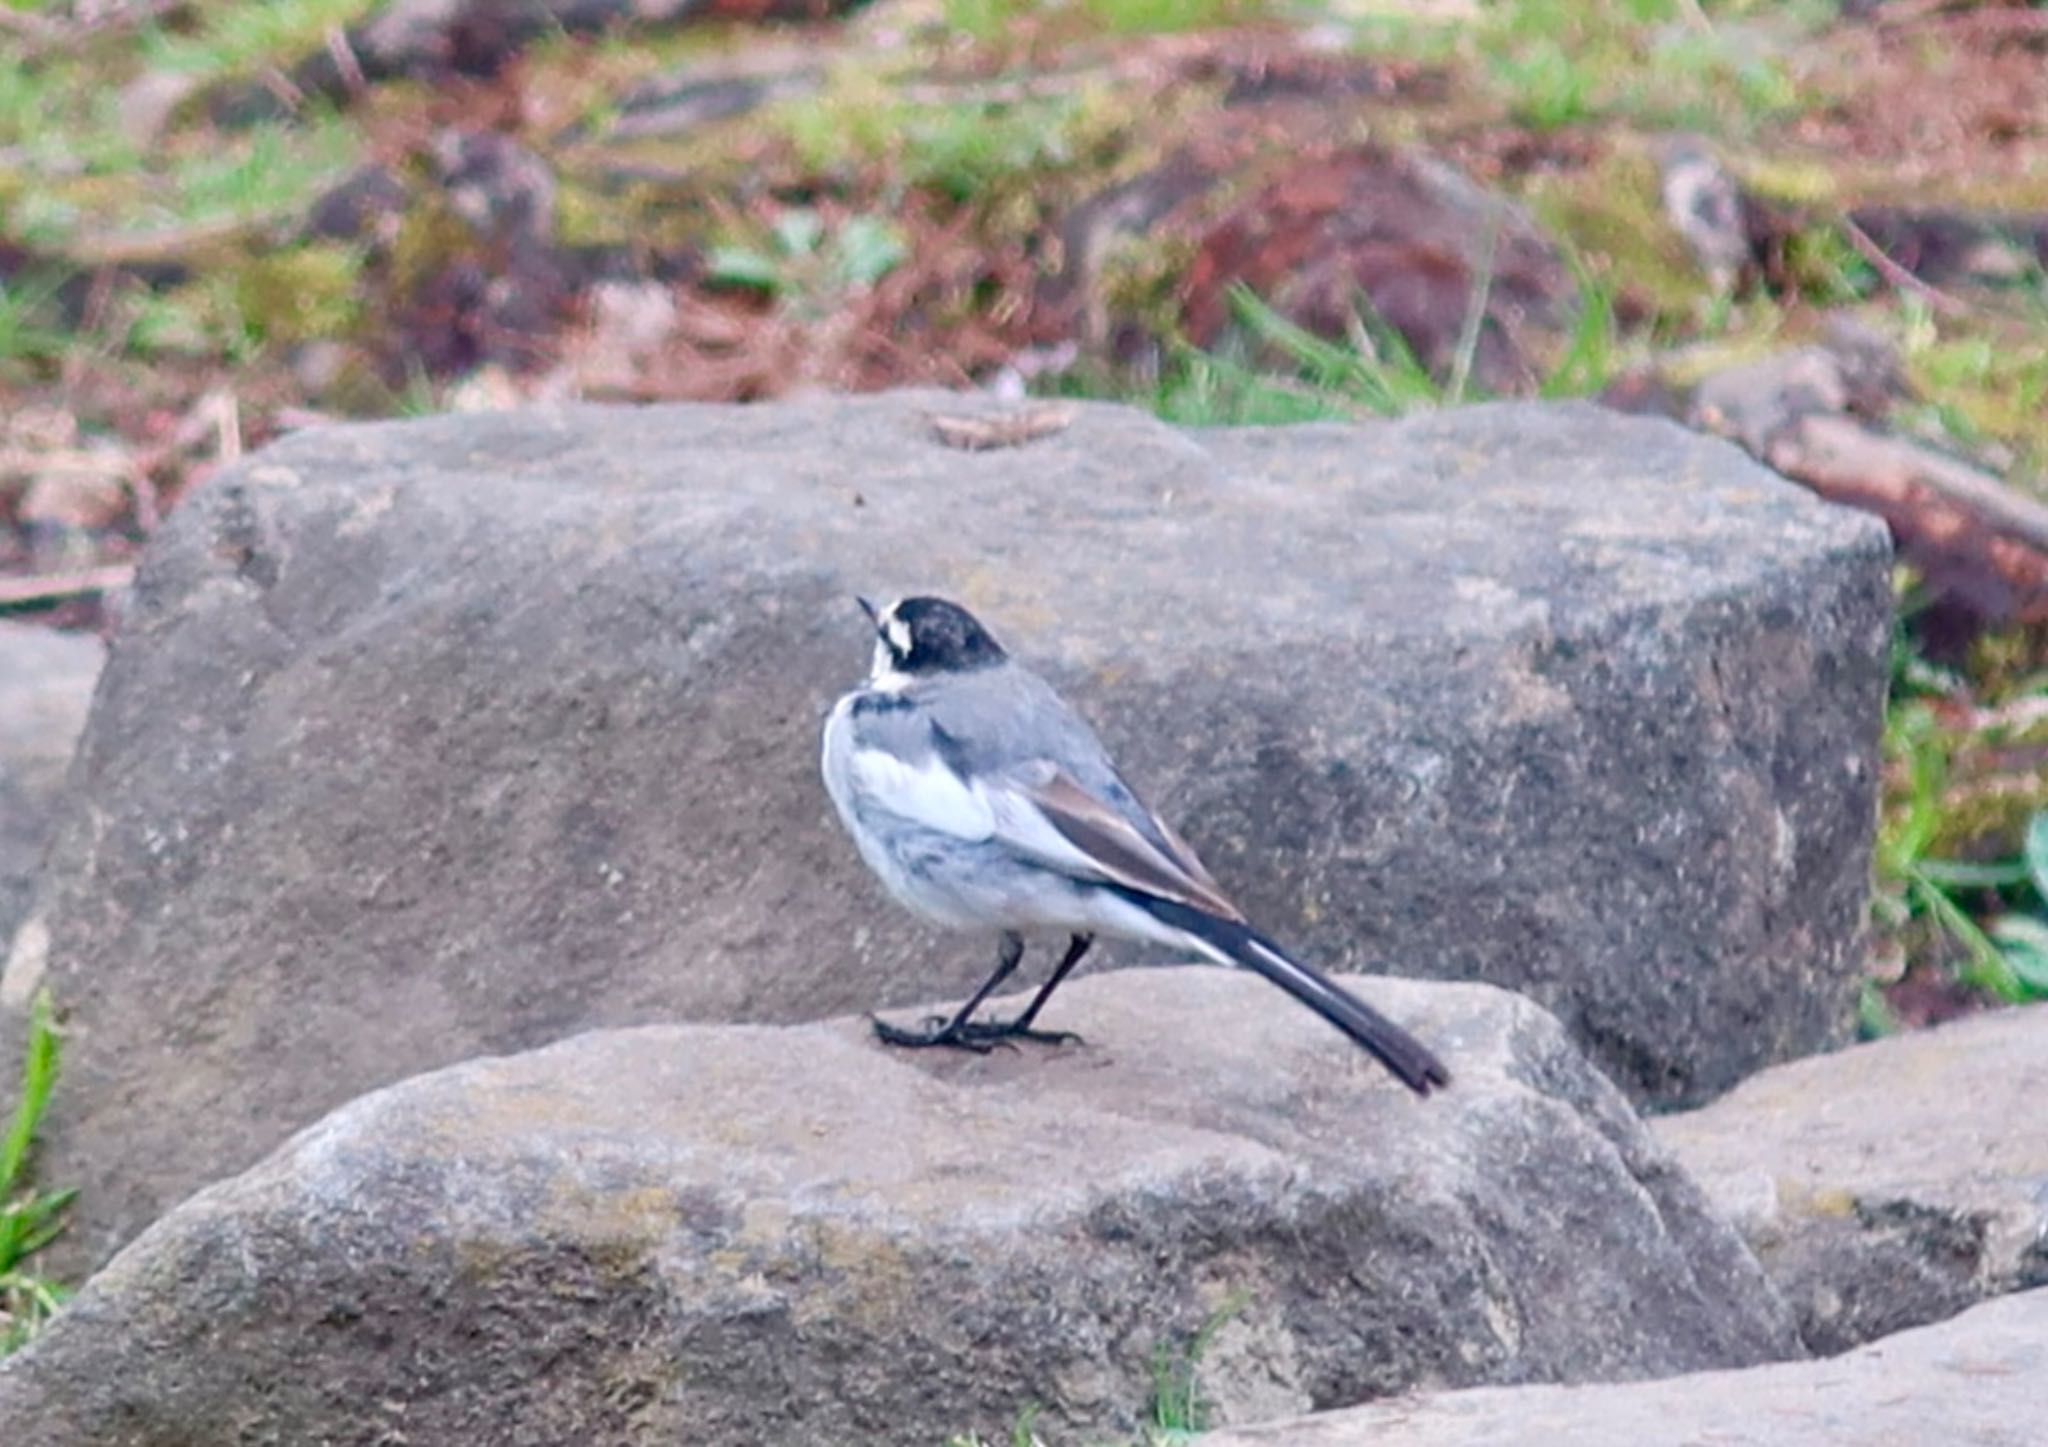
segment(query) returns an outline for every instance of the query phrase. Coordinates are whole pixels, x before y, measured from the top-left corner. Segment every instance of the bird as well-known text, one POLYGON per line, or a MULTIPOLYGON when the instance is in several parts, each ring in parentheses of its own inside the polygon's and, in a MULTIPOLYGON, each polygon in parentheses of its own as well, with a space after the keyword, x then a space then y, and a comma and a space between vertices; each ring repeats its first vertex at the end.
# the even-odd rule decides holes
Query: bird
POLYGON ((1451 1082, 1445 1064, 1412 1034, 1261 933, 1223 892, 1185 840, 1137 796, 1092 728, 1040 676, 1012 658, 967 609, 937 596, 908 596, 881 607, 859 598, 875 633, 869 676, 835 703, 822 730, 821 770, 826 789, 861 858, 899 904, 940 927, 997 933, 996 969, 956 1013, 930 1016, 920 1031, 872 1019, 883 1043, 906 1048, 949 1047, 978 1052, 1023 1040, 1058 1044, 1078 1037, 1035 1026, 1043 1007, 1100 935, 1164 944, 1261 975, 1342 1031, 1420 1096, 1451 1082), (1066 950, 1027 1007, 1008 1021, 975 1018, 982 1005, 1020 966, 1026 931, 1065 931, 1066 950))

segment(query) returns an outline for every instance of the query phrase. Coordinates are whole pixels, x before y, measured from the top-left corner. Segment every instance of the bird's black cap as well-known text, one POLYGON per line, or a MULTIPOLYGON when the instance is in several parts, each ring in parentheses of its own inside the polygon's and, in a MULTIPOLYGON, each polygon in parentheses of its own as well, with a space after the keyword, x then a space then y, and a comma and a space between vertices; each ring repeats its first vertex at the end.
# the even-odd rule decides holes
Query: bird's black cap
POLYGON ((877 631, 899 671, 913 675, 963 671, 989 666, 1005 660, 1005 652, 969 612, 948 600, 929 596, 904 598, 880 613, 876 620, 877 631))

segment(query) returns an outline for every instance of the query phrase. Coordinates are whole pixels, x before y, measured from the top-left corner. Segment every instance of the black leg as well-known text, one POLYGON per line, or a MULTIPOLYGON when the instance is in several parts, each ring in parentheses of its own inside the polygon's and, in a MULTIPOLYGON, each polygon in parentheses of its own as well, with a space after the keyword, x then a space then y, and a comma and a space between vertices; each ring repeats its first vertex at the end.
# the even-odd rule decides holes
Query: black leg
POLYGON ((888 1044, 914 1048, 946 1046, 986 1053, 996 1044, 1025 1039, 1054 1044, 1081 1038, 1069 1032, 1032 1030, 1031 1023, 1054 989, 1086 952, 1093 936, 1074 935, 1064 958, 1024 1012, 1010 1022, 974 1022, 971 1016, 994 990, 1014 972, 1023 955, 1022 937, 1008 931, 1002 936, 996 970, 950 1020, 938 1015, 929 1018, 923 1031, 908 1031, 877 1019, 872 1022, 876 1035, 888 1044))
POLYGON ((905 1030, 878 1019, 872 1021, 876 1035, 887 1043, 912 1048, 945 1045, 985 1052, 992 1047, 988 1042, 971 1038, 969 1024, 971 1015, 995 989, 1014 972, 1022 958, 1024 942, 1016 932, 1004 932, 1000 938, 998 960, 995 970, 969 1000, 950 1020, 935 1015, 927 1021, 928 1029, 921 1032, 905 1030))
MULTIPOLYGON (((1070 939, 1068 949, 1054 971, 1025 1010, 1009 1024, 1011 1028, 1021 1031, 1029 1031, 1032 1023, 1058 986, 1088 951, 1093 941, 1093 934, 1075 934, 1070 939)), ((1068 1032, 1052 1032, 1076 1040, 1080 1038, 1068 1032)))

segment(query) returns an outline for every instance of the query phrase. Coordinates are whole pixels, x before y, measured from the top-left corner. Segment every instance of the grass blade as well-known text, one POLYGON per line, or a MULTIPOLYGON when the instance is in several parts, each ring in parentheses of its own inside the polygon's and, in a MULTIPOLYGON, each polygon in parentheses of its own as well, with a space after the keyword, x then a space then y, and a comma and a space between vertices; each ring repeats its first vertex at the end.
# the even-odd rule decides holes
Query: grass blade
POLYGON ((2020 861, 1986 862, 1928 859, 1920 861, 1918 868, 1926 878, 1947 888, 1997 888, 2026 882, 2029 877, 2029 863, 2020 861))
POLYGON ((2005 955, 1983 929, 1934 882, 1916 869, 1908 885, 1920 906, 1965 949, 1968 965, 1958 973, 1963 982, 1985 990, 2007 1004, 2022 1003, 2030 992, 2005 955))
POLYGON ((2024 840, 2023 851, 2026 867, 2036 891, 2043 901, 2048 901, 2048 810, 2042 810, 2032 815, 2024 840))
POLYGON ((1579 306, 1565 350, 1539 385, 1539 395, 1547 400, 1595 394, 1607 385, 1615 370, 1615 319, 1612 287, 1597 279, 1576 256, 1569 258, 1578 283, 1579 306))
POLYGON ((22 1093, 12 1112, 5 1137, 0 1139, 0 1201, 16 1190, 31 1142, 47 1106, 59 1065, 59 1038, 49 997, 46 991, 38 995, 32 1007, 22 1071, 22 1093))
POLYGON ((1455 406, 1464 401, 1473 362, 1485 321, 1495 275, 1496 253, 1502 222, 1502 204, 1490 205, 1475 281, 1455 349, 1452 368, 1444 393, 1446 405, 1455 406))

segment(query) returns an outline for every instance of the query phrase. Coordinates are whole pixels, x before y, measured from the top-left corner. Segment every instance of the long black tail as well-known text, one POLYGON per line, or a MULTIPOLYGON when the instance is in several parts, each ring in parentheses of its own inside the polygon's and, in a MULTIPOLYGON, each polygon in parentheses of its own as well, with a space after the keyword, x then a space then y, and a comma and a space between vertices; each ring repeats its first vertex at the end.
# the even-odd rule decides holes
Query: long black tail
POLYGON ((1214 916, 1181 903, 1134 891, 1119 890, 1128 900, 1171 927, 1184 932, 1220 962, 1250 969, 1283 989, 1337 1027, 1374 1056, 1408 1087, 1423 1096, 1450 1083, 1450 1072, 1430 1050, 1407 1031, 1311 967, 1288 956, 1280 947, 1247 925, 1214 916))

